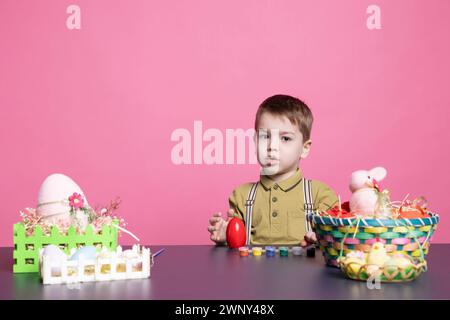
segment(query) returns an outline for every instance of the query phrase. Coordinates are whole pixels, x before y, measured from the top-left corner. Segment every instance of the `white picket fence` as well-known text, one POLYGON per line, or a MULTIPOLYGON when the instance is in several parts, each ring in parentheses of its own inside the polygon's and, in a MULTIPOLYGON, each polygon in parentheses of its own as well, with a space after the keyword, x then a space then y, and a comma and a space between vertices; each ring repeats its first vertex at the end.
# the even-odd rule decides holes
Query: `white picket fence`
MULTIPOLYGON (((41 249, 39 254, 40 270, 41 277, 44 284, 57 284, 100 281, 104 281, 149 278, 151 266, 153 265, 153 258, 149 248, 141 247, 138 245, 133 245, 130 257, 123 255, 122 249, 119 245, 115 252, 111 252, 110 258, 103 258, 98 254, 96 260, 84 259, 82 254, 78 260, 69 260, 69 256, 58 259, 52 256, 43 256, 44 249, 41 249)), ((71 256, 76 250, 72 249, 71 256)))

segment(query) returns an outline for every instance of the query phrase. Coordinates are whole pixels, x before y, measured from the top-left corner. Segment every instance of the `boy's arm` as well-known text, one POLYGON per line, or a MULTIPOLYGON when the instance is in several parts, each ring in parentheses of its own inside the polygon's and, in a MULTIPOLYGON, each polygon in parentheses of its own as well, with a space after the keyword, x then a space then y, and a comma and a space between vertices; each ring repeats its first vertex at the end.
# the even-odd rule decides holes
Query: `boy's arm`
POLYGON ((314 206, 316 210, 321 211, 329 210, 338 204, 338 198, 335 192, 326 184, 319 181, 313 181, 313 196, 314 206))
POLYGON ((233 191, 229 198, 229 203, 230 209, 234 209, 234 216, 244 221, 245 224, 246 212, 245 203, 252 185, 251 183, 246 183, 242 185, 241 185, 235 189, 233 191))

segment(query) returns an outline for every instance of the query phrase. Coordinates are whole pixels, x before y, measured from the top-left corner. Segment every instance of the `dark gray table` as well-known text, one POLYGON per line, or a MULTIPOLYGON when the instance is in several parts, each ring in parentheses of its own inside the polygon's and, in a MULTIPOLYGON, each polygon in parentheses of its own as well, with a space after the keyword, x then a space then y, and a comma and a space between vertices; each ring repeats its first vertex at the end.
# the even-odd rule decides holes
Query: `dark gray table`
MULTIPOLYGON (((165 252, 156 258, 150 279, 87 283, 76 285, 41 285, 38 274, 12 274, 12 248, 0 248, 0 299, 177 299, 193 300, 198 299, 229 300, 252 299, 256 300, 269 299, 386 299, 450 299, 450 245, 433 244, 427 259, 429 267, 429 271, 413 282, 397 284, 381 284, 381 289, 368 290, 366 283, 346 279, 340 270, 324 266, 323 257, 318 249, 315 258, 297 257, 293 256, 268 258, 264 256, 240 258, 236 251, 232 251, 224 247, 204 246, 167 246, 165 252)), ((153 253, 161 247, 151 247, 153 253)))

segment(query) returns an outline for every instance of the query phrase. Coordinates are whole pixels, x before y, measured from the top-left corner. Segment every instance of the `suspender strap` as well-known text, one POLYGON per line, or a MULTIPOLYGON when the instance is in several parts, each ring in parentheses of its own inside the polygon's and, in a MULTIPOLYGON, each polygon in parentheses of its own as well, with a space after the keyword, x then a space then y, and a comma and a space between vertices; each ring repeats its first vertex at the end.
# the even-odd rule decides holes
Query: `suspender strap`
MULTIPOLYGON (((246 212, 246 218, 245 222, 246 228, 246 244, 249 245, 251 244, 251 238, 252 216, 253 208, 257 191, 256 193, 259 182, 255 182, 252 186, 250 190, 245 204, 246 212)), ((305 222, 306 231, 308 232, 313 231, 310 223, 307 218, 307 214, 313 212, 314 210, 312 191, 312 181, 307 179, 303 179, 304 200, 305 222)))
POLYGON ((257 182, 252 185, 245 204, 246 210, 246 240, 246 244, 250 246, 251 238, 251 234, 252 218, 252 214, 254 202, 256 197, 256 193, 257 187, 259 183, 257 182))
POLYGON ((313 205, 312 188, 312 184, 311 180, 305 179, 303 179, 304 199, 305 222, 306 231, 308 232, 312 231, 312 228, 310 223, 307 218, 308 214, 313 212, 314 208, 313 205))

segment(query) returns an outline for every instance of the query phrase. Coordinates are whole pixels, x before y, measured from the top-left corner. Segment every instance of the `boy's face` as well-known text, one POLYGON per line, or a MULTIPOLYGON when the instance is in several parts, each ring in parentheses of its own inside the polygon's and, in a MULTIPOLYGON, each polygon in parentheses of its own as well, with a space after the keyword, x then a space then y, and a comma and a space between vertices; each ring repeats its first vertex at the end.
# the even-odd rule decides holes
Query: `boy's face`
POLYGON ((262 168, 262 175, 277 175, 286 173, 297 169, 299 160, 308 156, 312 140, 304 141, 303 136, 297 125, 292 124, 290 120, 284 116, 279 116, 264 112, 260 117, 257 130, 255 135, 258 161, 262 168))

